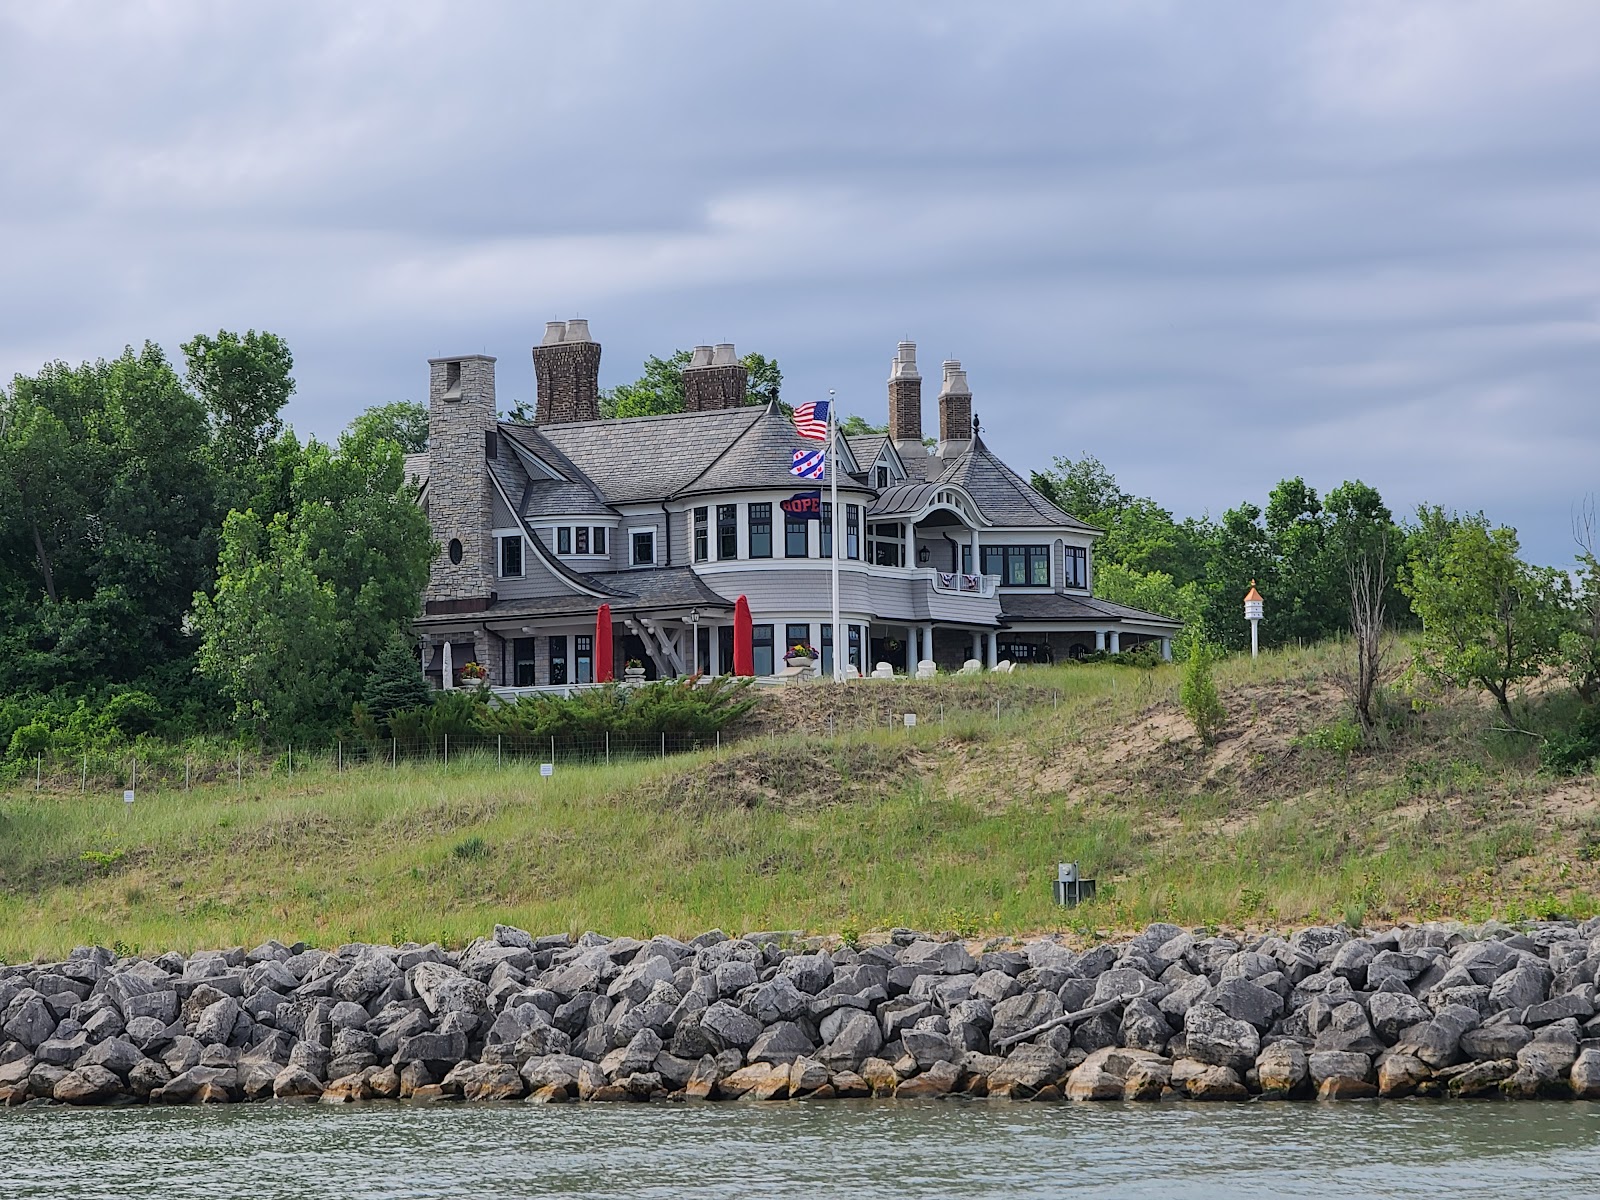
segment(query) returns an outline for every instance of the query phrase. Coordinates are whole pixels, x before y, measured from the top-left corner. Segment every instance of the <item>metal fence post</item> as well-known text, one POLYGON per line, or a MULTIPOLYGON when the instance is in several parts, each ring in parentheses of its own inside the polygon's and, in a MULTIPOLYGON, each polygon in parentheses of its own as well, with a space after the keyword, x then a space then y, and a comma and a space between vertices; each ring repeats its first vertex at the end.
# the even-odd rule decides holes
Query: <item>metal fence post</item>
POLYGON ((447 768, 449 764, 449 736, 446 732, 443 736, 443 765, 447 768))
POLYGON ((497 734, 497 768, 503 768, 503 734, 497 734))
POLYGON ((237 774, 238 782, 242 787, 242 747, 238 750, 237 767, 237 774))
POLYGON ((42 751, 36 755, 36 791, 40 790, 42 783, 42 751))
POLYGON ((397 737, 392 737, 392 752, 391 763, 392 769, 397 769, 397 737))
POLYGON ((666 752, 665 747, 665 733, 663 730, 660 736, 661 753, 661 757, 665 757, 666 752))
POLYGON ((342 739, 339 739, 338 743, 336 773, 342 774, 342 766, 343 762, 342 749, 342 739))
POLYGON ((190 760, 187 754, 185 760, 184 789, 186 792, 190 787, 190 760))
POLYGON ((553 765, 555 761, 555 739, 552 735, 550 739, 550 760, 553 765))
POLYGON ((610 735, 608 729, 605 733, 605 760, 608 767, 610 763, 610 735))
POLYGON ((289 778, 292 779, 293 775, 292 741, 287 744, 287 766, 289 778))
POLYGON ((86 750, 83 757, 83 764, 80 791, 86 792, 88 757, 86 750))

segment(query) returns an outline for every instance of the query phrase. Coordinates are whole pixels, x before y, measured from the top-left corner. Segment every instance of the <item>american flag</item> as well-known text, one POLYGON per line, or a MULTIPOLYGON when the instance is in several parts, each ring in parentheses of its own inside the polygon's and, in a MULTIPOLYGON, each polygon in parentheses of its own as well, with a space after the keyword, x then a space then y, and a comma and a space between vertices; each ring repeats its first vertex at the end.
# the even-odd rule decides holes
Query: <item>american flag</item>
POLYGON ((793 463, 790 469, 791 474, 808 479, 822 479, 824 475, 826 451, 820 450, 793 450, 793 463))
POLYGON ((794 421, 797 433, 807 440, 826 441, 829 410, 829 401, 817 401, 800 405, 794 411, 794 421))

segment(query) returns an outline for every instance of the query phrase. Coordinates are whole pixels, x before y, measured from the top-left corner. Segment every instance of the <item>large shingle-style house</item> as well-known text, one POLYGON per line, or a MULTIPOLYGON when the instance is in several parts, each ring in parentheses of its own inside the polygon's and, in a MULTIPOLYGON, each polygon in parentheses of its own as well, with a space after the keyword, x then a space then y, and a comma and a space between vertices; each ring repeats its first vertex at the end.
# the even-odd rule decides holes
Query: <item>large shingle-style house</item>
POLYGON ((605 420, 599 414, 599 346, 582 320, 550 323, 533 357, 538 399, 532 424, 507 422, 496 414, 495 359, 480 354, 430 360, 429 451, 407 459, 440 546, 416 629, 425 644, 424 666, 439 684, 448 641, 454 670, 473 660, 487 668, 491 684, 516 687, 583 683, 594 678, 596 611, 608 603, 613 614, 616 668, 636 658, 651 677, 732 670, 734 603, 743 594, 753 611, 755 673, 782 672, 785 647, 801 642, 819 650, 825 677, 837 652, 864 674, 883 661, 905 671, 927 658, 950 670, 969 660, 1047 661, 1156 641, 1165 655, 1179 623, 1092 597, 1094 529, 1050 504, 984 445, 961 364, 946 361, 939 396, 939 440, 931 451, 923 441, 921 380, 912 343, 899 344, 889 379, 889 434, 839 438, 838 513, 825 504, 821 522, 787 517, 781 502, 809 486, 790 473, 794 449, 813 449, 779 407, 746 405, 746 375, 731 345, 698 348, 684 375, 686 412, 605 420), (846 645, 835 648, 830 613, 830 559, 833 537, 842 538, 841 610, 846 645))

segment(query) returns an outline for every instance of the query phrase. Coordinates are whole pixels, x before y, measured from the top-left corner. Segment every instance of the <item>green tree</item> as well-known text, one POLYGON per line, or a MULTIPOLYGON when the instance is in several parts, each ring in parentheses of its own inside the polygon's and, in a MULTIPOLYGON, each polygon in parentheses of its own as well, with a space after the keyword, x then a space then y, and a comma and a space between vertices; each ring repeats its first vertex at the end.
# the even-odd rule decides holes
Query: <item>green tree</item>
POLYGON ((1121 489, 1112 473, 1094 456, 1086 455, 1076 460, 1061 456, 1055 457, 1051 470, 1033 473, 1031 481, 1036 490, 1066 512, 1092 524, 1097 523, 1092 518, 1114 515, 1133 501, 1134 497, 1121 489))
POLYGON ((398 444, 405 454, 420 453, 426 449, 429 433, 429 414, 425 405, 412 401, 396 401, 387 404, 370 407, 356 417, 349 426, 349 432, 371 437, 385 438, 398 444))
MULTIPOLYGON (((678 350, 666 358, 651 355, 645 361, 643 373, 637 380, 601 391, 600 410, 603 417, 630 417, 683 412, 685 403, 683 372, 692 360, 692 351, 678 350)), ((748 373, 746 404, 761 405, 780 400, 782 373, 776 360, 753 352, 740 358, 748 373)))
MULTIPOLYGON (((888 425, 877 426, 872 424, 865 418, 858 415, 851 415, 843 419, 839 424, 839 431, 847 436, 887 435, 888 431, 888 425)), ((871 464, 862 464, 866 466, 871 464)))
POLYGON ((1216 651, 1196 629, 1189 638, 1180 689, 1180 703, 1204 746, 1213 746, 1226 720, 1226 711, 1220 699, 1213 676, 1213 665, 1216 659, 1216 651))
POLYGON ((35 377, 18 377, 4 400, 0 457, 0 687, 34 687, 38 679, 84 683, 129 680, 193 649, 182 625, 188 595, 209 582, 214 559, 215 481, 208 459, 209 434, 203 410, 187 391, 159 348, 148 343, 138 353, 129 347, 118 359, 80 365, 49 364, 35 377))
POLYGON ((1510 691, 1517 683, 1536 676, 1554 658, 1565 614, 1563 602, 1564 577, 1552 569, 1532 567, 1520 558, 1515 530, 1491 526, 1482 513, 1461 518, 1437 508, 1419 510, 1419 530, 1402 585, 1423 625, 1418 664, 1425 675, 1436 682, 1480 687, 1493 696, 1503 715, 1510 720, 1510 691))
POLYGON ((381 727, 386 727, 392 713, 423 708, 430 702, 430 692, 409 638, 394 637, 383 648, 365 682, 362 699, 370 718, 381 727))
POLYGON ((348 627, 340 658, 349 671, 364 678, 385 646, 405 630, 420 611, 420 598, 436 548, 426 514, 414 502, 405 481, 402 452, 393 441, 360 428, 342 435, 336 449, 312 441, 294 477, 294 532, 298 549, 320 580, 334 587, 340 612, 348 627))
POLYGON ((198 593, 194 598, 194 623, 203 635, 197 665, 233 703, 236 722, 263 737, 285 738, 309 727, 321 727, 333 712, 342 711, 350 680, 338 668, 343 630, 335 587, 319 579, 295 543, 287 514, 276 514, 266 527, 253 511, 232 511, 224 523, 215 594, 198 593))
POLYGON ((1200 628, 1204 623, 1205 597, 1198 584, 1192 581, 1178 587, 1170 575, 1162 572, 1140 572, 1117 563, 1096 561, 1093 576, 1093 593, 1101 599, 1180 620, 1187 628, 1200 628))
POLYGON ((1592 704, 1600 697, 1600 559, 1597 555, 1595 528, 1596 524, 1595 510, 1592 500, 1585 505, 1581 519, 1575 523, 1579 552, 1572 578, 1572 602, 1566 625, 1559 638, 1559 658, 1562 669, 1585 703, 1592 704))
POLYGON ((201 333, 182 345, 189 382, 209 414, 213 432, 213 453, 225 481, 224 500, 232 508, 255 501, 263 473, 269 470, 274 458, 271 448, 284 430, 280 414, 295 386, 292 376, 293 357, 286 343, 275 334, 250 330, 243 335, 223 330, 213 337, 201 333))

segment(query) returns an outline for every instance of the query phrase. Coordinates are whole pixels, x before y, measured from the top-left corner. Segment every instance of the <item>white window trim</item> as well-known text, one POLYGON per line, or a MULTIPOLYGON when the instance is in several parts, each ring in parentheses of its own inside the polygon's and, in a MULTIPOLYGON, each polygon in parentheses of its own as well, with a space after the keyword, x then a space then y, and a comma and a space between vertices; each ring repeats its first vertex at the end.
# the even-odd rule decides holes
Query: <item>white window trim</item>
POLYGON ((625 530, 628 564, 629 568, 659 566, 660 532, 656 524, 637 526, 629 526, 625 530), (636 561, 634 555, 634 538, 637 533, 651 533, 652 543, 652 560, 646 563, 636 561))
POLYGON ((496 578, 525 578, 527 574, 528 547, 525 538, 519 531, 494 531, 496 578), (504 572, 503 542, 511 537, 522 541, 521 570, 514 575, 504 572))

